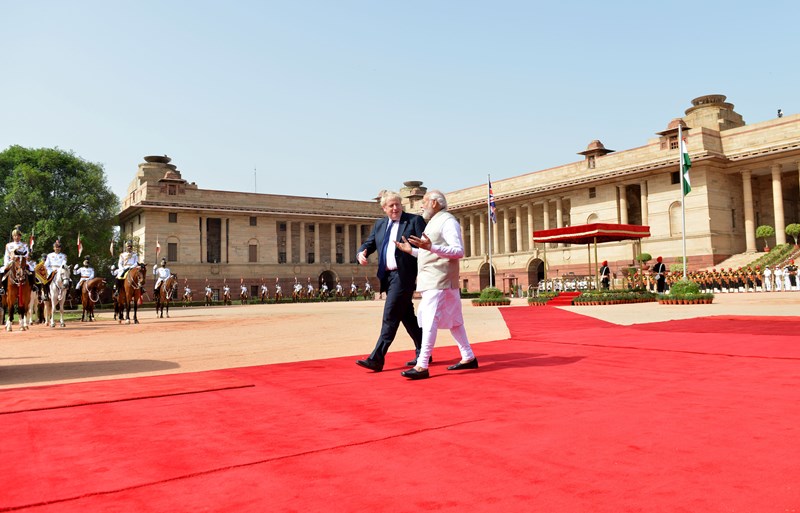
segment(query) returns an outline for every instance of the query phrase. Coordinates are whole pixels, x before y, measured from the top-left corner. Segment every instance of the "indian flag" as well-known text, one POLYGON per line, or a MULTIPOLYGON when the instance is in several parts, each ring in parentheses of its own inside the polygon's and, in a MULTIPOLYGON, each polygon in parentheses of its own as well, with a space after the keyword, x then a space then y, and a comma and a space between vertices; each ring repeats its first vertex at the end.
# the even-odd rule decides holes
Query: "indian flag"
POLYGON ((689 176, 689 170, 691 166, 691 161, 686 147, 686 143, 684 139, 680 139, 681 164, 681 168, 683 188, 683 196, 687 195, 691 190, 691 186, 689 176))

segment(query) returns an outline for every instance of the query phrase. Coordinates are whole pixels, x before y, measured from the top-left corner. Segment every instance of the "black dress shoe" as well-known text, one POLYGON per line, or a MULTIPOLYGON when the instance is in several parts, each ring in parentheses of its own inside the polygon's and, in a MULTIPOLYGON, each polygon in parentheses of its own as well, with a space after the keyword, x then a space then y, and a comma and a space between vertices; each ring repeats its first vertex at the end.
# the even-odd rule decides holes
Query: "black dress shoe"
POLYGON ((414 380, 424 379, 429 378, 429 372, 427 368, 421 371, 417 371, 416 368, 412 368, 401 372, 401 375, 407 378, 414 380))
POLYGON ((371 370, 375 372, 379 372, 383 370, 383 366, 372 360, 368 359, 358 360, 357 359, 356 364, 360 366, 371 370))
MULTIPOLYGON (((417 363, 417 360, 415 359, 407 362, 406 361, 406 366, 414 367, 417 363)), ((432 362, 432 357, 433 356, 429 357, 429 366, 432 362)))
POLYGON ((474 369, 478 369, 478 363, 477 358, 473 358, 473 359, 467 362, 463 363, 460 362, 454 365, 447 367, 447 370, 453 370, 474 369))

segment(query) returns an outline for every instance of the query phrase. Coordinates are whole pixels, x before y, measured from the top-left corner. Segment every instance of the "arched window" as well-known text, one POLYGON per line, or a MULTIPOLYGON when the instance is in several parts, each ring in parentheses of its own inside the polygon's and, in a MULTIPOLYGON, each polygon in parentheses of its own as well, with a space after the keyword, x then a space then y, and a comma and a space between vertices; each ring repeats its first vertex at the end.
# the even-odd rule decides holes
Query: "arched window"
POLYGON ((682 202, 676 201, 671 204, 669 208, 669 222, 670 236, 677 236, 682 235, 681 203, 682 202))
POLYGON ((593 213, 589 215, 587 219, 586 224, 593 224, 598 222, 599 218, 599 216, 595 213, 593 213))

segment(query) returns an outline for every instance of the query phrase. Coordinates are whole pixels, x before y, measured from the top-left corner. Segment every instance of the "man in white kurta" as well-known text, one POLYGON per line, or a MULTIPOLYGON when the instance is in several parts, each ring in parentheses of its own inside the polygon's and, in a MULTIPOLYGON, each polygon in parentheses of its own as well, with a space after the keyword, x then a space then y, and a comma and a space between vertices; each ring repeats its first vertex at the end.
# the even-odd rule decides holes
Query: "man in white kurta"
POLYGON ((459 261, 464 255, 464 251, 460 225, 454 216, 447 211, 446 197, 438 189, 426 192, 422 202, 423 216, 428 223, 421 237, 413 236, 401 243, 394 242, 400 250, 418 257, 417 291, 421 293, 421 299, 417 311, 418 320, 423 331, 422 345, 416 366, 400 374, 411 379, 429 378, 428 363, 439 329, 449 329, 459 348, 461 359, 459 363, 448 367, 449 370, 473 369, 478 368, 478 362, 471 348, 464 326, 459 285, 459 261))

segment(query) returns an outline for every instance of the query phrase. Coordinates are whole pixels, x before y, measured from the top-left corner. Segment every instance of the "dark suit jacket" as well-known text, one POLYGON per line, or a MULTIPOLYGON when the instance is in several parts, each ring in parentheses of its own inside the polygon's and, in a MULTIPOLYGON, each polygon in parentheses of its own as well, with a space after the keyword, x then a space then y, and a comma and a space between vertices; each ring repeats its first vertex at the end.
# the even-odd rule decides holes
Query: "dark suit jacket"
MULTIPOLYGON (((403 288, 410 287, 415 287, 417 272, 417 259, 413 256, 397 249, 390 241, 387 251, 394 251, 397 264, 397 269, 403 288)), ((396 241, 402 241, 402 237, 421 236, 425 228, 425 220, 420 216, 403 212, 400 218, 396 241)), ((382 248, 389 217, 383 217, 376 222, 371 233, 358 250, 359 253, 365 249, 367 250, 367 256, 382 248)), ((381 292, 386 291, 386 279, 381 281, 381 292)))

